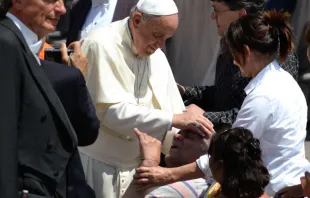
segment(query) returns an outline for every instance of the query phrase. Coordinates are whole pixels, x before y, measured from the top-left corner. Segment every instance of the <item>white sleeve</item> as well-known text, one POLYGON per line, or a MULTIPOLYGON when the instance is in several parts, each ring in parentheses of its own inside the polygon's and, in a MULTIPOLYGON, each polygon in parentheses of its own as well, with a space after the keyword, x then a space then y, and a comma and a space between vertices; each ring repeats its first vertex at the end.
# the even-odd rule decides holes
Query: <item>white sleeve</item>
POLYGON ((206 179, 212 177, 212 173, 209 167, 209 157, 206 153, 205 155, 200 156, 200 158, 196 160, 196 162, 198 166, 204 174, 206 179))
POLYGON ((126 136, 130 136, 134 134, 132 129, 137 128, 141 131, 145 132, 154 137, 163 138, 171 125, 172 121, 173 114, 169 112, 163 112, 165 111, 155 109, 151 110, 147 107, 139 106, 126 102, 122 102, 108 106, 97 106, 97 113, 98 117, 103 125, 108 128, 121 134, 126 136))
POLYGON ((272 107, 269 98, 264 96, 257 96, 253 95, 245 99, 245 100, 239 112, 235 122, 233 125, 233 128, 237 127, 241 127, 245 128, 249 130, 253 133, 254 137, 258 139, 261 137, 266 129, 266 126, 271 122, 272 116, 272 107))

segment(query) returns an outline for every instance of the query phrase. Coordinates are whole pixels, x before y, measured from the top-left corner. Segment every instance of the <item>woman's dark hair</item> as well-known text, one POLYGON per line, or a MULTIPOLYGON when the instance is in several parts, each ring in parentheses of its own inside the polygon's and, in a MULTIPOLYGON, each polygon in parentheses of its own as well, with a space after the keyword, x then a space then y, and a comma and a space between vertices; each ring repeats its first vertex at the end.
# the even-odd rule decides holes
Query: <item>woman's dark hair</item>
POLYGON ((264 192, 264 188, 268 185, 270 177, 267 169, 263 164, 261 157, 261 152, 259 140, 253 137, 252 133, 248 130, 243 128, 234 128, 216 134, 212 137, 208 153, 212 158, 214 162, 221 160, 223 163, 223 181, 221 185, 223 195, 230 198, 259 198, 264 192))
POLYGON ((226 33, 225 38, 225 43, 230 50, 233 55, 238 54, 242 55, 244 59, 246 53, 244 46, 246 45, 252 50, 254 50, 263 54, 267 54, 273 56, 279 55, 279 59, 280 63, 284 62, 287 58, 294 48, 294 45, 292 35, 292 28, 290 24, 290 13, 281 11, 279 12, 275 11, 267 11, 263 16, 259 15, 247 15, 242 17, 238 20, 230 25, 226 33))
POLYGON ((264 0, 210 0, 213 1, 222 2, 228 6, 230 10, 236 10, 245 9, 247 12, 247 14, 263 14, 265 5, 264 0))

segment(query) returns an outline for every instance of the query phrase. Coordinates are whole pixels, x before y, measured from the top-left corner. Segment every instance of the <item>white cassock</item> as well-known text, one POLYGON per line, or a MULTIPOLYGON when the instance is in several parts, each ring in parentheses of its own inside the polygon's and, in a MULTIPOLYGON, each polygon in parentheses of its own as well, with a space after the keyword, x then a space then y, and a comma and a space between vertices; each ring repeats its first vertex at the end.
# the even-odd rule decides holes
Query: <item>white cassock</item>
POLYGON ((89 67, 85 77, 88 88, 93 101, 96 106, 96 113, 101 123, 99 136, 95 143, 91 146, 80 148, 81 156, 88 183, 94 188, 98 198, 103 197, 110 198, 122 196, 130 183, 136 167, 138 167, 141 161, 140 157, 139 144, 133 129, 136 128, 162 141, 167 133, 163 147, 163 154, 169 151, 172 141, 172 137, 176 132, 176 128, 170 131, 173 114, 182 113, 185 108, 177 87, 168 62, 163 52, 159 49, 148 58, 138 58, 132 42, 128 27, 128 18, 112 23, 108 25, 94 30, 87 35, 82 41, 82 49, 89 61, 89 67))

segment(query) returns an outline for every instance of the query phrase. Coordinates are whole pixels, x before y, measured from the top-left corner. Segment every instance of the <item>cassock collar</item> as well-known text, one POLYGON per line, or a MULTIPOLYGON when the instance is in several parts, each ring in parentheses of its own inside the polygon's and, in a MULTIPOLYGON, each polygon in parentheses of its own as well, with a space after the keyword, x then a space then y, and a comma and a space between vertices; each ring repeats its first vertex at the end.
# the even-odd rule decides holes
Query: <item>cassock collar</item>
POLYGON ((38 36, 31 30, 21 21, 15 16, 12 14, 8 12, 7 12, 6 16, 11 19, 21 32, 25 39, 31 51, 35 56, 37 59, 37 55, 41 48, 43 43, 43 41, 38 39, 38 36))

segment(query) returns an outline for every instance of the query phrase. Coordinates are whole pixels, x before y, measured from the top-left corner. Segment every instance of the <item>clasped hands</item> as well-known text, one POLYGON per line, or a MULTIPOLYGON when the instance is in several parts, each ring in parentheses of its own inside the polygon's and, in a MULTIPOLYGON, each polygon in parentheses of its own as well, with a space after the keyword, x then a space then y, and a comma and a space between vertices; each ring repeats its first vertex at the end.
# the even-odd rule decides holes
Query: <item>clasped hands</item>
POLYGON ((62 43, 60 48, 62 59, 63 64, 74 67, 80 70, 83 75, 84 76, 85 76, 88 66, 88 61, 81 49, 80 42, 78 41, 74 41, 76 42, 72 42, 68 47, 68 49, 64 43, 62 43), (73 49, 73 53, 69 55, 68 56, 67 50, 69 49, 73 49))

